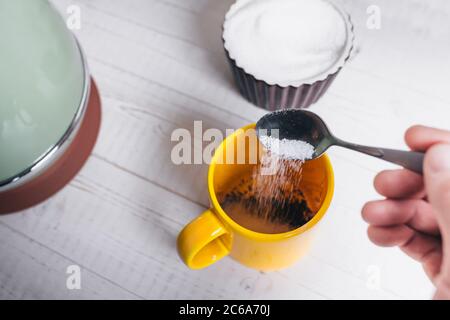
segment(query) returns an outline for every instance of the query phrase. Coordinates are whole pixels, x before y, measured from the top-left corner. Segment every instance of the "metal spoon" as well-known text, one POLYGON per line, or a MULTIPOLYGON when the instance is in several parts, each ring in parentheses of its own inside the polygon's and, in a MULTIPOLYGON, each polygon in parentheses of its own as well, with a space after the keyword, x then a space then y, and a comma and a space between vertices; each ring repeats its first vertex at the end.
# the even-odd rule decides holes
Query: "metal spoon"
POLYGON ((257 133, 260 138, 262 135, 273 136, 279 139, 298 140, 304 141, 312 145, 315 149, 313 154, 312 159, 319 157, 331 146, 336 145, 356 151, 397 164, 405 168, 420 174, 422 173, 424 153, 411 151, 405 151, 365 146, 351 143, 344 141, 333 136, 322 119, 314 113, 297 109, 290 109, 271 113, 264 116, 257 122, 256 127, 257 133), (273 129, 279 129, 275 132, 273 129))

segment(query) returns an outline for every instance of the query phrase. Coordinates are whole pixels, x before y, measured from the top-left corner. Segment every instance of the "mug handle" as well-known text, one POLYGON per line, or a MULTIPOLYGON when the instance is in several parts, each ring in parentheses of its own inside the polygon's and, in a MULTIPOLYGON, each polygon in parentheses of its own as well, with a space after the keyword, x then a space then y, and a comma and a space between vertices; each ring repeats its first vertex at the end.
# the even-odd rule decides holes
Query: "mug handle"
POLYGON ((230 236, 229 233, 211 209, 208 209, 195 219, 185 226, 178 236, 177 243, 178 253, 185 264, 192 269, 202 269, 218 261, 229 254, 229 250, 223 241, 223 236, 230 236))

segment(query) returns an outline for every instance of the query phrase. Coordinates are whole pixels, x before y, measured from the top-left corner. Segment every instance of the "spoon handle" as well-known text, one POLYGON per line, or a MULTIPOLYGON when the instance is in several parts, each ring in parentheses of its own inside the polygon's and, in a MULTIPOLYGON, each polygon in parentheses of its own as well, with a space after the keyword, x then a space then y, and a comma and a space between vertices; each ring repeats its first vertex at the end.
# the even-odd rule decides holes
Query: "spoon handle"
POLYGON ((424 153, 412 151, 407 151, 390 149, 374 147, 365 146, 351 143, 336 139, 336 145, 343 147, 366 154, 371 156, 376 157, 389 162, 397 164, 405 168, 417 173, 422 174, 423 169, 423 165, 424 153))

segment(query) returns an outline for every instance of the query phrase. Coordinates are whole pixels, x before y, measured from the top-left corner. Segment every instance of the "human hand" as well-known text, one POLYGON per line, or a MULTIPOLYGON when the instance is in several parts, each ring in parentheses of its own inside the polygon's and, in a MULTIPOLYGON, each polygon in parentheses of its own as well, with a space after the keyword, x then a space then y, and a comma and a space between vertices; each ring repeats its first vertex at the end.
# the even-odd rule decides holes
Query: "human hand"
POLYGON ((363 207, 362 212, 363 219, 369 223, 368 235, 372 242, 380 246, 397 246, 408 255, 422 264, 426 273, 437 288, 434 298, 439 299, 450 299, 450 132, 422 126, 414 126, 407 130, 405 137, 406 142, 412 150, 426 152, 424 163, 423 177, 405 169, 383 171, 377 175, 374 181, 375 190, 387 199, 369 202, 363 207))

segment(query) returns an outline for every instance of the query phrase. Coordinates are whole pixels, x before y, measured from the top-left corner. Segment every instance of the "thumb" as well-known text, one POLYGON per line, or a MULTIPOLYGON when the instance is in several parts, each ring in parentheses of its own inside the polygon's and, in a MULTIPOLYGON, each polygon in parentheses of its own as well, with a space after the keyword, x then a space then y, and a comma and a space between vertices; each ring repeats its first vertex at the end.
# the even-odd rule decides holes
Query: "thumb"
POLYGON ((450 198, 450 144, 437 144, 429 148, 425 156, 424 165, 424 181, 429 203, 431 204, 434 213, 438 222, 442 238, 443 252, 443 264, 441 270, 442 276, 449 280, 450 280, 450 198))

